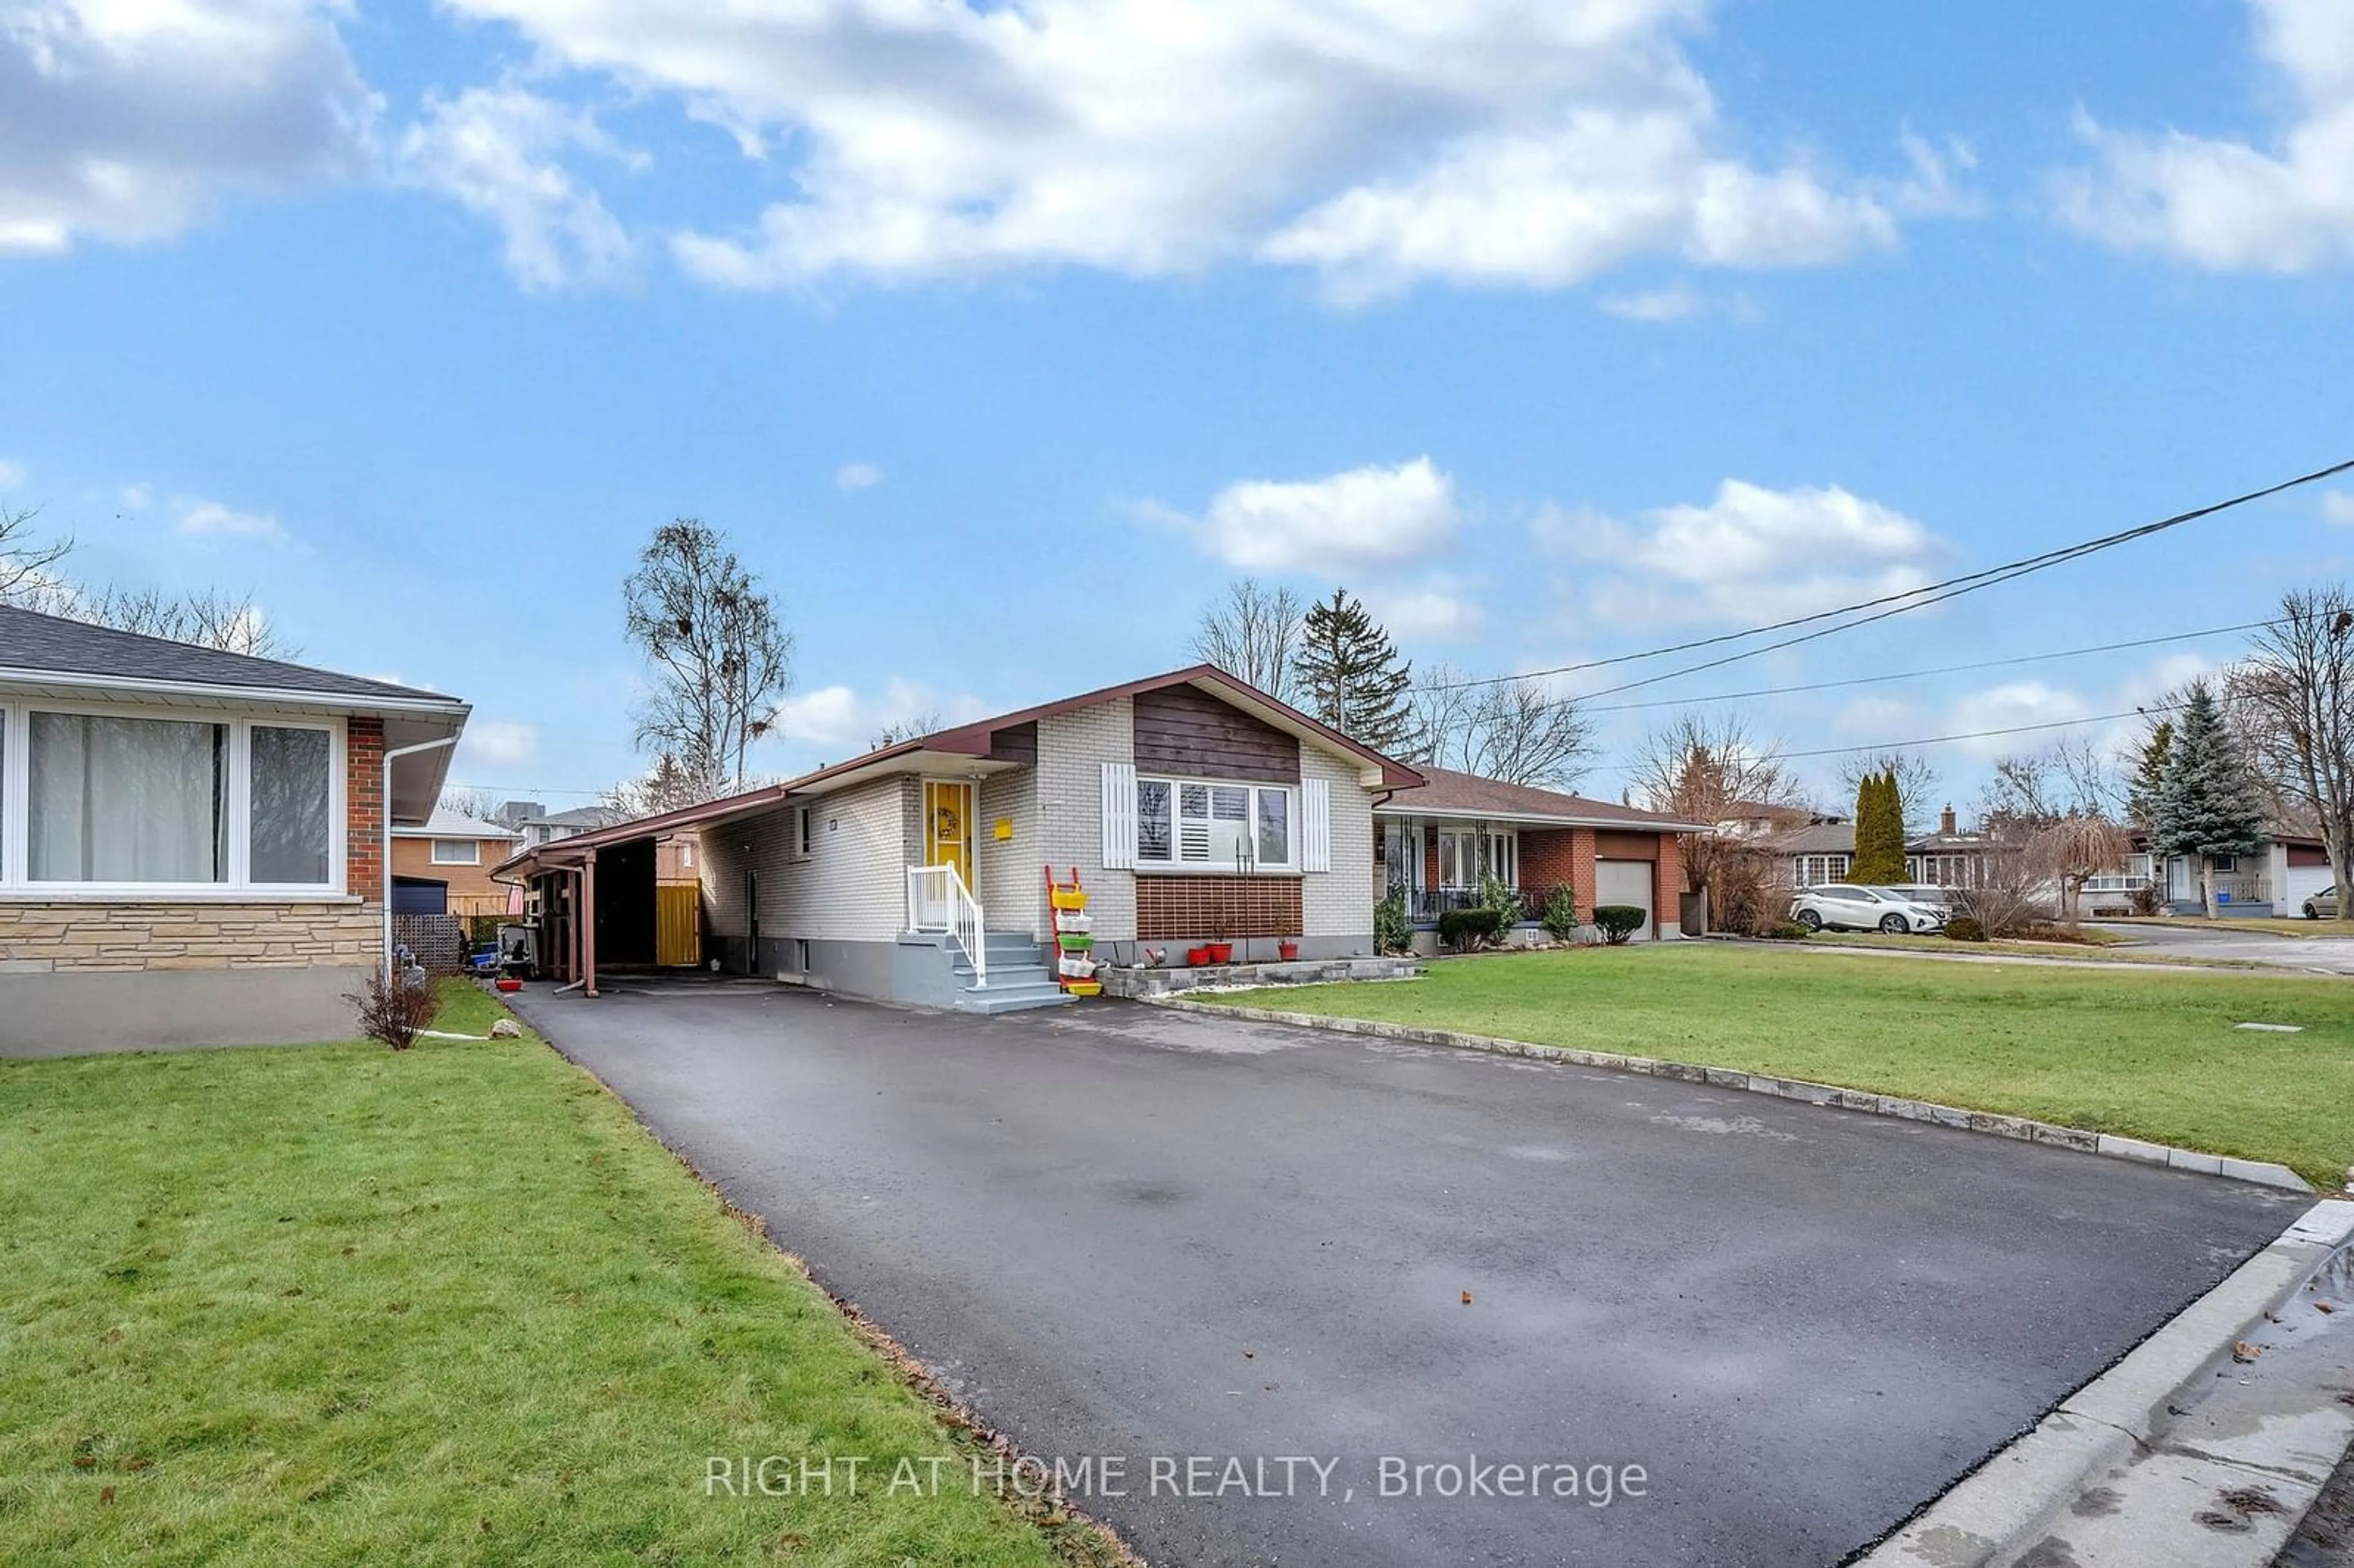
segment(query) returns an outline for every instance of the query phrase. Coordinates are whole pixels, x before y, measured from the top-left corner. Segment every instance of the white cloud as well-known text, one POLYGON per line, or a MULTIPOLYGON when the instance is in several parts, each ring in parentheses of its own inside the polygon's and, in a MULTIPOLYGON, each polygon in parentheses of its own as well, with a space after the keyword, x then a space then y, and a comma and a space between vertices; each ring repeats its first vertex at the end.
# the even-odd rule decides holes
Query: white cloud
POLYGON ((2323 492, 2320 503, 2320 514, 2323 521, 2333 525, 2344 527, 2354 527, 2354 493, 2338 490, 2323 492))
POLYGON ((143 483, 124 485, 119 494, 123 508, 132 511, 141 511, 146 508, 152 498, 150 487, 143 483))
POLYGON ((854 755, 867 750, 875 736, 887 726, 903 726, 928 715, 938 715, 943 725, 952 725, 985 715, 989 709, 971 695, 945 695, 922 683, 893 676, 880 694, 862 694, 848 684, 834 684, 787 698, 780 707, 779 731, 783 739, 836 756, 854 755))
POLYGON ((466 763, 490 768, 511 768, 526 766, 536 760, 538 755, 535 727, 523 722, 475 719, 469 723, 460 743, 459 758, 466 763))
POLYGON ((1603 621, 1631 627, 1723 621, 1756 622, 1808 614, 1842 604, 1914 591, 1935 580, 1931 567, 1946 545, 1917 520, 1834 485, 1778 491, 1728 478, 1707 505, 1684 504, 1652 510, 1630 524, 1588 510, 1553 509, 1538 517, 1535 530, 1541 544, 1622 569, 1585 586, 1588 610, 1603 621))
POLYGON ((834 482, 838 489, 846 492, 856 492, 871 488, 881 483, 885 476, 880 466, 865 461, 853 461, 843 465, 835 471, 834 482))
POLYGON ((215 501, 184 500, 179 503, 175 532, 189 536, 218 535, 263 539, 282 539, 286 532, 272 515, 235 511, 215 501))
POLYGON ((1874 742, 1909 738, 1908 727, 1919 722, 1914 705, 1902 699, 1884 696, 1865 696, 1848 701, 1832 719, 1834 728, 1843 736, 1872 737, 1874 742))
POLYGON ((526 290, 543 291, 613 283, 630 274, 635 249, 632 239, 592 188, 579 182, 559 159, 567 153, 585 153, 633 164, 643 162, 614 143, 588 113, 517 89, 469 89, 454 98, 429 100, 424 119, 406 131, 397 157, 399 178, 451 197, 496 226, 504 238, 504 259, 510 272, 526 290))
POLYGON ((1485 627, 1485 611, 1462 586, 1443 576, 1420 577, 1411 586, 1369 586, 1361 595, 1369 610, 1394 640, 1411 642, 1441 642, 1467 641, 1477 637, 1485 627))
POLYGON ((28 471, 22 462, 7 460, 0 460, 0 492, 20 487, 28 480, 28 471))
POLYGON ((1650 323, 1669 323, 1716 316, 1751 323, 1763 318, 1758 306, 1745 292, 1736 291, 1720 298, 1706 294, 1681 280, 1653 290, 1607 293, 1598 297, 1595 304, 1603 313, 1624 320, 1650 323))
POLYGON ((332 19, 345 8, 330 0, 165 0, 142 5, 117 0, 21 0, 0 13, 0 253, 63 253, 82 237, 131 243, 169 237, 197 222, 223 193, 277 189, 360 169, 376 102, 347 56, 332 19))
POLYGON ((1341 572, 1396 566, 1432 556, 1451 543, 1459 523, 1451 480, 1425 456, 1393 467, 1367 466, 1310 482, 1248 481, 1231 485, 1214 498, 1206 513, 1197 520, 1161 507, 1147 507, 1147 514, 1193 531, 1204 548, 1229 565, 1244 570, 1341 572))
POLYGON ((2354 9, 2344 0, 2251 0, 2256 55, 2285 82, 2290 108, 2285 125, 2269 144, 2171 130, 2157 132, 2110 129, 2080 111, 2077 129, 2095 154, 2093 166, 2062 173, 2053 183, 2062 221, 2116 248, 2154 251, 2209 270, 2291 273, 2354 261, 2354 9))
POLYGON ((461 15, 513 23, 551 64, 617 79, 632 93, 666 96, 731 137, 747 158, 781 161, 795 190, 744 230, 677 234, 673 251, 685 270, 723 287, 793 288, 830 275, 928 276, 1023 265, 1072 265, 1159 276, 1248 257, 1313 270, 1336 295, 1362 299, 1429 279, 1543 287, 1572 282, 1639 250, 1673 253, 1707 266, 1816 265, 1893 244, 1898 219, 1928 206, 1899 197, 1912 183, 1849 181, 1800 157, 1745 163, 1682 41, 1706 23, 1707 0, 1557 0, 1546 5, 1437 5, 1424 0, 1014 0, 990 5, 892 0, 751 0, 719 9, 649 6, 629 0, 449 0, 461 15))
POLYGON ((2031 680, 2009 683, 1964 696, 1953 705, 1948 733, 1981 736, 1956 743, 1967 753, 1983 759, 2017 752, 2041 749, 2064 732, 2049 731, 2015 735, 1985 735, 1981 733, 2079 719, 2095 711, 2082 694, 2031 680))

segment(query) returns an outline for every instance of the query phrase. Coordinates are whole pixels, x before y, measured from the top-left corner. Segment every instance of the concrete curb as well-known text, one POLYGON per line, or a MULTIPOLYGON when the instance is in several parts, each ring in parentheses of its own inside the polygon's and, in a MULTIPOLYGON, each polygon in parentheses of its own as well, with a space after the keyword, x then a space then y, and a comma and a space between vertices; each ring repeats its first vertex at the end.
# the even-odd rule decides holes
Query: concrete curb
POLYGON ((2283 1164, 2237 1159, 2018 1118, 1736 1070, 1557 1046, 1375 1021, 1318 1015, 1163 996, 1135 999, 1148 1005, 1420 1044, 1630 1072, 1990 1134, 2307 1193, 2313 1185, 2283 1164))
POLYGON ((2274 1242, 1918 1514, 1852 1563, 1856 1568, 2001 1568, 2029 1563, 2082 1565, 2162 1561, 2240 1568, 2269 1565, 2334 1468, 2354 1414, 2328 1404, 2330 1388, 2297 1391, 2324 1413, 2296 1412, 2303 1425, 2266 1436, 2263 1422, 2230 1424, 2240 1430, 2218 1442, 2190 1422, 2240 1340, 2274 1321, 2318 1267, 2354 1234, 2354 1201, 2317 1202, 2274 1242), (2204 1531, 2183 1530, 2185 1482, 2191 1494, 2254 1483, 2267 1498, 2259 1516, 2204 1531))

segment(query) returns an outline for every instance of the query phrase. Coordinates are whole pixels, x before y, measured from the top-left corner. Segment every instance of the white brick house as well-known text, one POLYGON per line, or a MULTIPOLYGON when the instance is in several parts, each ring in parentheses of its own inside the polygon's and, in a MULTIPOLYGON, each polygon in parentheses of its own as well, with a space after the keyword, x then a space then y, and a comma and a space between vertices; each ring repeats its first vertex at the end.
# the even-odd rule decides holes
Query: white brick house
POLYGON ((1045 897, 1047 869, 1085 887, 1097 956, 1115 966, 1222 937, 1265 949, 1293 942, 1303 959, 1373 955, 1373 803, 1386 790, 1420 784, 1422 776, 1211 666, 1201 665, 963 725, 884 748, 763 790, 543 845, 512 860, 499 874, 539 889, 542 960, 552 972, 592 985, 595 967, 637 964, 651 951, 634 884, 595 888, 596 864, 650 837, 692 825, 702 832, 702 958, 724 970, 878 998, 954 1004, 978 988, 1010 1004, 1023 985, 1050 994, 1040 949, 1053 931, 1045 897))

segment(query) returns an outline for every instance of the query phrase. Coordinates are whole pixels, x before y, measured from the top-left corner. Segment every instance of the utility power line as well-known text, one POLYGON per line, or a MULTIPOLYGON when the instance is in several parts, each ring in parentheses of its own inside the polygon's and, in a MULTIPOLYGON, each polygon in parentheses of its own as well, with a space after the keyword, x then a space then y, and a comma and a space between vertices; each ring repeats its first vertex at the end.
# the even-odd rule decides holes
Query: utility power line
POLYGON ((1605 668, 1715 646, 1857 614, 1860 619, 1590 694, 1588 697, 1612 694, 1741 661, 1903 614, 2126 544, 2354 470, 2354 458, 2281 482, 2152 522, 1920 588, 1759 626, 1634 652, 1502 676, 1480 677, 1436 684, 1430 690, 1463 689, 1605 668))
POLYGON ((2284 623, 2275 620, 2022 656, 1911 671, 1726 693, 1687 698, 1655 699, 1623 704, 1590 705, 1580 699, 1577 706, 1585 713, 1616 713, 1809 693, 2008 667, 2157 646, 2277 626, 2284 623))
MULTIPOLYGON (((1777 762, 1850 755, 1894 752, 1973 740, 2058 730, 2180 711, 2181 705, 2153 703, 2128 711, 1905 740, 1794 751, 1771 751, 1759 754, 1777 762)), ((1608 764, 1589 770, 1605 773, 1628 773, 1640 770, 1640 764, 1608 764)))

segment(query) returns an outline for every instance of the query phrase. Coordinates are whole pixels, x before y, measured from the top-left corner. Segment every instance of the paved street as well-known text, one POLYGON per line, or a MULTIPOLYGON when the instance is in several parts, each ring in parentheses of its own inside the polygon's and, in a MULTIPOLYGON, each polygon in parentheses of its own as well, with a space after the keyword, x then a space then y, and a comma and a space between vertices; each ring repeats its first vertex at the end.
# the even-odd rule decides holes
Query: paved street
MULTIPOLYGON (((1155 1563, 1829 1563, 1883 1531, 2271 1240, 2303 1205, 2290 1195, 2021 1143, 1667 1081, 1101 1003, 987 1020, 889 1009, 755 986, 521 1000, 531 1022, 626 1097, 652 1128, 1027 1449, 1048 1457, 1126 1456, 1129 1495, 1090 1501, 1155 1563), (1384 1457, 1429 1464, 1490 1461, 1642 1467, 1644 1494, 1612 1500, 1479 1497, 1379 1497, 1384 1457), (1300 1465, 1292 1497, 1151 1495, 1153 1456, 1259 1458, 1299 1455, 1333 1467, 1329 1497, 1300 1465)), ((789 1433, 713 1432, 713 1452, 782 1451, 789 1433)), ((1281 1477, 1252 1467, 1255 1492, 1281 1477)))
POLYGON ((2310 973, 2354 975, 2354 935, 2299 938, 2272 936, 2230 927, 2207 927, 2188 921, 2162 926, 2136 923, 2094 926, 2131 939, 2147 950, 2209 959, 2225 959, 2310 973))

